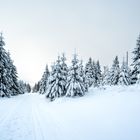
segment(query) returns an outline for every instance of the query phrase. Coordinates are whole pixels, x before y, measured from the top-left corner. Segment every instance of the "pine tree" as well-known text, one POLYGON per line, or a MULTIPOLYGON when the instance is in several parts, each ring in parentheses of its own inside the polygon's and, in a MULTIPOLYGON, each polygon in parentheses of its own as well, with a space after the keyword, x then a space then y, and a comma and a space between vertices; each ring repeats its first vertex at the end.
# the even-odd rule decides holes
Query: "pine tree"
POLYGON ((140 84, 140 73, 137 77, 137 82, 135 83, 140 84))
POLYGON ((98 78, 97 77, 97 65, 94 60, 92 63, 92 83, 93 81, 92 86, 97 87, 98 84, 97 83, 98 78))
POLYGON ((79 68, 80 70, 79 65, 79 60, 77 59, 77 55, 75 54, 73 59, 72 61, 72 65, 69 72, 67 87, 67 91, 66 96, 72 97, 77 96, 83 96, 85 93, 85 86, 83 82, 83 78, 80 77, 79 68))
POLYGON ((40 86, 40 82, 36 83, 35 84, 33 87, 32 92, 35 93, 39 92, 40 86))
POLYGON ((10 53, 8 51, 8 59, 9 63, 8 61, 10 67, 9 72, 10 77, 11 81, 10 79, 11 86, 10 89, 12 93, 11 94, 11 95, 15 95, 22 94, 22 91, 20 90, 18 81, 17 70, 14 64, 13 63, 13 62, 10 57, 10 53))
POLYGON ((28 82, 28 84, 26 84, 26 89, 27 93, 30 93, 31 91, 31 86, 28 82))
POLYGON ((84 70, 83 61, 81 59, 79 66, 79 77, 80 75, 81 80, 85 86, 85 74, 84 70))
POLYGON ((30 93, 31 91, 31 87, 29 83, 25 83, 25 82, 21 80, 19 81, 18 82, 19 88, 22 94, 26 93, 30 93))
POLYGON ((92 58, 89 58, 89 60, 85 67, 85 79, 86 91, 88 91, 88 88, 92 86, 95 82, 95 66, 94 68, 95 65, 94 64, 96 63, 92 62, 92 58))
POLYGON ((98 60, 96 64, 95 67, 96 65, 95 70, 95 84, 94 85, 98 87, 101 85, 102 81, 102 77, 100 65, 99 61, 98 60))
POLYGON ((130 71, 126 62, 123 61, 120 72, 119 79, 118 83, 121 85, 130 85, 131 80, 130 75, 129 71, 130 73, 130 71))
POLYGON ((133 56, 134 54, 133 61, 132 65, 133 67, 132 75, 132 79, 131 83, 134 84, 136 83, 140 76, 140 34, 137 40, 137 44, 135 49, 134 47, 133 56))
POLYGON ((104 66, 104 70, 102 78, 103 78, 102 85, 105 86, 110 84, 110 72, 108 67, 106 66, 104 66))
POLYGON ((10 84, 9 86, 10 82, 9 84, 10 81, 7 83, 8 78, 9 80, 8 74, 7 72, 9 68, 8 69, 7 63, 8 57, 7 53, 3 47, 5 44, 3 40, 2 34, 1 33, 0 40, 0 96, 4 97, 5 96, 10 97, 11 93, 10 92, 10 84))
POLYGON ((110 85, 117 85, 118 83, 120 71, 119 63, 118 56, 116 56, 113 62, 113 64, 110 71, 110 78, 109 76, 110 80, 110 85))
POLYGON ((62 78, 61 82, 62 88, 63 94, 62 92, 61 96, 65 96, 66 94, 66 88, 68 73, 68 67, 67 67, 65 54, 63 52, 61 59, 61 64, 60 62, 61 66, 61 78, 62 78))
POLYGON ((56 64, 54 64, 53 68, 52 66, 52 70, 49 80, 49 87, 48 89, 46 98, 49 98, 51 102, 52 101, 56 99, 55 98, 61 97, 62 96, 64 92, 63 89, 64 91, 63 86, 63 82, 62 71, 60 61, 61 63, 60 58, 59 56, 56 64))
POLYGON ((12 95, 16 95, 21 93, 21 90, 20 92, 17 80, 17 73, 16 68, 13 64, 13 62, 10 57, 9 53, 7 53, 5 49, 3 47, 5 44, 3 40, 2 34, 1 33, 0 40, 0 96, 4 97, 5 96, 10 97, 12 95))
POLYGON ((40 82, 39 93, 42 94, 46 93, 46 92, 48 88, 48 81, 50 74, 48 67, 48 65, 46 65, 45 71, 40 82))
POLYGON ((22 94, 24 94, 26 92, 25 89, 25 83, 21 80, 19 80, 18 83, 19 88, 22 94))

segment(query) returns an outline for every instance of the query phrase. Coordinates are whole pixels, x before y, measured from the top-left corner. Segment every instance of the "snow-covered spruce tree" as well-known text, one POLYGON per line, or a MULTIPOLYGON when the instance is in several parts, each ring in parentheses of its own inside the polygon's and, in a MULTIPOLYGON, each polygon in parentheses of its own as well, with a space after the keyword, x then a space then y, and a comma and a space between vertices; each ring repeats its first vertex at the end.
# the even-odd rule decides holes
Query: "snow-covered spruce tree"
POLYGON ((85 81, 86 91, 88 91, 88 88, 92 86, 95 81, 94 78, 94 74, 95 72, 93 67, 94 63, 92 60, 92 58, 89 58, 88 62, 86 63, 85 70, 85 81))
POLYGON ((110 81, 110 72, 108 66, 104 66, 104 70, 102 76, 103 80, 102 83, 103 86, 109 85, 110 81))
POLYGON ((32 92, 35 93, 39 92, 40 84, 40 82, 37 83, 36 82, 32 89, 32 92))
POLYGON ((53 65, 51 75, 50 73, 49 84, 49 89, 48 87, 46 98, 49 98, 50 100, 51 101, 56 100, 54 99, 62 96, 64 92, 63 89, 64 91, 63 86, 63 82, 62 71, 60 61, 61 63, 60 57, 58 57, 58 59, 56 63, 56 64, 53 65))
POLYGON ((9 84, 11 83, 6 80, 10 80, 9 77, 8 72, 10 67, 9 67, 7 62, 8 58, 8 54, 7 53, 3 47, 5 44, 3 40, 2 34, 0 37, 0 96, 3 97, 5 96, 10 97, 11 93, 10 88, 11 85, 9 84))
POLYGON ((92 63, 92 83, 93 81, 92 85, 93 87, 97 87, 97 65, 94 60, 92 63))
POLYGON ((42 77, 40 82, 39 93, 42 94, 46 93, 46 92, 48 88, 48 81, 50 74, 48 67, 48 65, 46 65, 45 71, 42 77))
POLYGON ((13 62, 10 57, 10 53, 8 51, 8 62, 10 67, 9 72, 10 77, 11 81, 10 80, 11 85, 10 89, 11 91, 11 95, 15 95, 22 94, 24 93, 20 90, 18 81, 17 70, 14 64, 13 63, 13 62))
POLYGON ((83 82, 83 77, 80 77, 80 73, 79 60, 77 59, 77 55, 75 54, 73 59, 72 61, 72 65, 69 72, 67 87, 67 91, 66 96, 70 97, 79 96, 84 96, 85 94, 85 86, 83 82))
POLYGON ((81 60, 79 64, 79 76, 80 76, 83 83, 85 86, 85 74, 84 70, 83 61, 81 60))
POLYGON ((63 53, 62 55, 60 65, 61 63, 61 77, 62 79, 61 82, 63 94, 62 92, 61 96, 65 96, 66 94, 66 88, 68 73, 68 67, 67 67, 65 54, 63 53))
POLYGON ((23 95, 25 93, 30 93, 31 91, 31 87, 29 83, 25 83, 25 82, 21 80, 19 81, 18 82, 19 88, 23 95))
POLYGON ((130 85, 131 80, 130 75, 129 71, 130 73, 130 71, 126 62, 123 61, 120 71, 119 79, 118 84, 121 85, 130 85))
POLYGON ((3 97, 5 96, 10 97, 11 95, 15 95, 20 94, 20 91, 18 85, 17 78, 17 74, 16 67, 14 66, 9 54, 10 53, 7 53, 3 46, 5 45, 4 41, 3 40, 2 33, 0 36, 0 96, 3 97))
POLYGON ((113 64, 110 70, 110 78, 109 76, 110 80, 110 85, 117 85, 119 80, 120 70, 119 63, 118 56, 116 56, 113 62, 113 64))
POLYGON ((24 95, 25 91, 25 83, 21 80, 19 80, 18 83, 20 90, 20 92, 21 90, 24 95))
POLYGON ((31 92, 31 86, 28 82, 25 86, 26 86, 26 92, 29 93, 31 92))
POLYGON ((137 44, 135 49, 134 47, 133 56, 134 54, 133 61, 132 65, 133 67, 132 76, 131 80, 131 84, 135 84, 140 76, 140 34, 137 40, 137 44))
POLYGON ((101 69, 99 61, 98 60, 95 66, 95 82, 94 86, 99 87, 102 83, 102 78, 101 69))
POLYGON ((137 77, 137 82, 135 83, 140 84, 140 73, 137 77))

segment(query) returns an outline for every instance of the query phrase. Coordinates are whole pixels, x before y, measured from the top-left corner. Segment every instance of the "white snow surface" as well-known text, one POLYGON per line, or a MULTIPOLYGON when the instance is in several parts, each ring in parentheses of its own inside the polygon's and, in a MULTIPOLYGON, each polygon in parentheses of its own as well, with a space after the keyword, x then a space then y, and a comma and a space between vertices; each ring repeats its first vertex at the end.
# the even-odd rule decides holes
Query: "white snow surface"
POLYGON ((140 85, 134 85, 136 86, 122 87, 107 87, 107 90, 92 88, 84 97, 74 98, 66 98, 66 97, 58 99, 54 102, 50 102, 46 99, 44 95, 35 94, 26 94, 17 96, 10 98, 0 98, 0 140, 140 140, 140 85))

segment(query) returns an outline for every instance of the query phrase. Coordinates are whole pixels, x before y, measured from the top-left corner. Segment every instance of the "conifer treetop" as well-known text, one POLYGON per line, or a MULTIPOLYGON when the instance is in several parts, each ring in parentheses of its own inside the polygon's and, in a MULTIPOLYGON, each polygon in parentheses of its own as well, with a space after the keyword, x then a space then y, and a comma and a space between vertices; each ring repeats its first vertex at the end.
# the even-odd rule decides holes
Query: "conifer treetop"
POLYGON ((62 55, 61 59, 63 63, 66 61, 65 53, 62 53, 62 55))
POLYGON ((3 39, 3 34, 4 33, 0 32, 0 47, 5 46, 5 42, 3 41, 4 37, 3 39))

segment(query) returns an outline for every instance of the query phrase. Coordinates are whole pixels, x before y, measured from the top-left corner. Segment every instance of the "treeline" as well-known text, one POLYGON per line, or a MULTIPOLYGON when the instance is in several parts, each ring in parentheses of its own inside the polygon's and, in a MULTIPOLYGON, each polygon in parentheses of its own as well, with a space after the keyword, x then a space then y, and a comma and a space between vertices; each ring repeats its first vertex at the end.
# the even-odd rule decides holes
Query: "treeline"
POLYGON ((115 85, 124 85, 126 86, 134 84, 139 84, 140 82, 140 34, 138 38, 136 47, 134 48, 133 55, 133 62, 130 67, 125 59, 120 63, 117 55, 114 59, 112 65, 110 68, 106 66, 104 68, 102 72, 101 70, 100 61, 95 61, 91 58, 90 57, 88 61, 84 66, 82 60, 79 60, 77 54, 74 54, 71 62, 71 66, 69 67, 66 62, 66 58, 64 54, 61 55, 63 56, 58 56, 58 58, 51 68, 51 71, 49 70, 47 65, 40 81, 31 89, 31 88, 30 84, 24 82, 18 79, 16 66, 14 65, 9 52, 8 52, 4 49, 5 43, 3 40, 2 33, 0 36, 0 97, 8 97, 16 95, 23 94, 26 92, 31 92, 31 90, 34 92, 38 92, 41 94, 46 94, 46 98, 50 99, 52 101, 56 99, 57 98, 65 96, 67 97, 84 96, 90 87, 102 87, 108 85, 110 86, 115 85))
POLYGON ((71 62, 71 66, 69 68, 66 62, 66 58, 64 54, 62 56, 58 56, 58 58, 54 65, 52 67, 50 72, 47 65, 40 81, 36 84, 35 85, 33 89, 34 92, 38 92, 41 94, 46 94, 46 97, 50 99, 51 101, 55 100, 55 98, 63 97, 64 96, 71 97, 80 96, 84 96, 90 87, 102 87, 107 85, 111 86, 120 85, 124 85, 126 86, 138 83, 140 83, 140 34, 137 41, 137 44, 132 53, 133 53, 133 62, 130 67, 128 64, 128 58, 126 61, 125 58, 121 64, 120 63, 117 55, 116 57, 115 57, 112 64, 111 68, 105 66, 103 71, 101 71, 101 67, 99 61, 96 62, 90 58, 89 59, 85 66, 84 66, 82 61, 78 60, 76 53, 73 57, 71 62))
POLYGON ((23 82, 24 81, 19 81, 18 79, 16 66, 14 65, 12 60, 10 56, 10 53, 8 52, 4 49, 5 43, 3 40, 2 34, 0 34, 0 97, 9 97, 21 94, 25 94, 23 93, 32 91, 29 89, 31 89, 30 85, 23 82))

